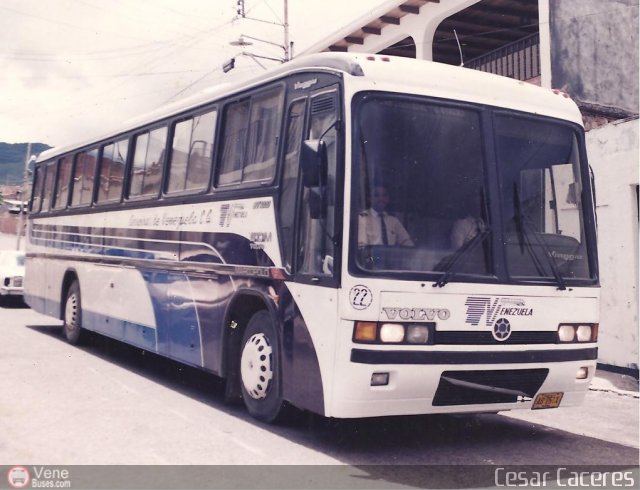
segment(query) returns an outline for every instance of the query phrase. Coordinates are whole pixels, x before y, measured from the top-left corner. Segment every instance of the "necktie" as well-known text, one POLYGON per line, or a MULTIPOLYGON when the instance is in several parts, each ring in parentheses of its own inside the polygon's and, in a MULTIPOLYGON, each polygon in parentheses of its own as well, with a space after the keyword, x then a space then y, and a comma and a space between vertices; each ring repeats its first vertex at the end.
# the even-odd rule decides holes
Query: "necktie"
POLYGON ((384 217, 384 213, 379 213, 381 227, 382 243, 384 245, 389 245, 388 241, 387 230, 384 217))

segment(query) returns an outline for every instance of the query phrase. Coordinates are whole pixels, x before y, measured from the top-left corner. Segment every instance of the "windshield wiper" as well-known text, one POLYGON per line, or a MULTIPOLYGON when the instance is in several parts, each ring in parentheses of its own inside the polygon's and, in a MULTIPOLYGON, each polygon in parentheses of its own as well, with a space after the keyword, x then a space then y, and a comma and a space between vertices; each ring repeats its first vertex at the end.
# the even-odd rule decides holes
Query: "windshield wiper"
POLYGON ((461 246, 456 252, 452 254, 444 264, 441 270, 443 273, 432 286, 435 287, 444 287, 454 275, 454 267, 458 262, 460 258, 472 250, 476 248, 476 246, 484 240, 484 238, 491 232, 490 227, 486 226, 483 230, 479 231, 476 235, 461 246))
POLYGON ((552 252, 545 240, 540 235, 531 225, 529 219, 522 214, 517 183, 514 182, 514 209, 515 213, 514 218, 516 229, 521 250, 527 249, 538 272, 542 276, 546 275, 531 242, 531 237, 533 237, 537 245, 542 249, 557 284, 558 290, 566 290, 564 279, 553 257, 552 252))

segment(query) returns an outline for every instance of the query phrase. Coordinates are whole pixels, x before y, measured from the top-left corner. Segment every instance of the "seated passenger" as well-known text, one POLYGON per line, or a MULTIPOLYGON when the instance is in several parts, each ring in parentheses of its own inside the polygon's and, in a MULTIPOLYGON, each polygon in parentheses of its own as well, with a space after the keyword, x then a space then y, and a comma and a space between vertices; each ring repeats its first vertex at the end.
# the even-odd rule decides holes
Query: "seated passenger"
POLYGON ((464 218, 457 220, 452 227, 451 236, 451 244, 454 249, 457 249, 461 247, 480 233, 484 231, 486 227, 484 223, 481 219, 469 215, 464 218))
POLYGON ((398 218, 390 214, 386 211, 390 202, 390 198, 387 189, 382 185, 376 185, 373 189, 371 208, 361 212, 359 216, 358 239, 358 246, 362 247, 370 245, 383 245, 413 247, 414 243, 406 230, 398 218))

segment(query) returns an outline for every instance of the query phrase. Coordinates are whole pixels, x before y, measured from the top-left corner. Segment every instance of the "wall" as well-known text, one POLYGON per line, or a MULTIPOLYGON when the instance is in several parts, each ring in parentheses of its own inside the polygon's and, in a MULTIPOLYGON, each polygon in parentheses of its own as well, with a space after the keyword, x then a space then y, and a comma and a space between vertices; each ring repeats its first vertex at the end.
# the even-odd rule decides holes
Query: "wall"
POLYGON ((566 90, 572 97, 582 101, 620 108, 638 114, 638 73, 639 69, 638 50, 639 9, 637 0, 548 0, 550 22, 552 87, 566 90))
POLYGON ((595 175, 597 200, 598 240, 602 291, 601 302, 601 318, 599 338, 599 362, 620 367, 638 369, 638 252, 638 203, 637 199, 639 126, 637 119, 615 123, 588 132, 586 136, 589 161, 595 175))

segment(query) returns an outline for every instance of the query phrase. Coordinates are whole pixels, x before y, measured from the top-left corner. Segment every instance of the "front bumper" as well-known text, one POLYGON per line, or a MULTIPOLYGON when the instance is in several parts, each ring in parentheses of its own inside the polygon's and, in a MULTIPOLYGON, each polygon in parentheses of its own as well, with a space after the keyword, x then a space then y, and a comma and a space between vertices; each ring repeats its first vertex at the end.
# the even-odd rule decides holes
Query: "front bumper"
POLYGON ((421 351, 403 352, 388 350, 351 349, 351 357, 339 371, 348 374, 337 378, 327 415, 342 418, 443 413, 478 413, 531 408, 538 393, 563 393, 560 407, 574 406, 582 403, 595 372, 598 349, 592 344, 577 349, 547 349, 519 351, 421 351), (382 386, 370 386, 373 373, 389 373, 389 384, 382 386), (575 375, 583 366, 588 368, 588 378, 578 380, 575 375))

